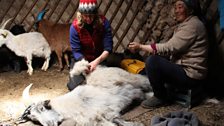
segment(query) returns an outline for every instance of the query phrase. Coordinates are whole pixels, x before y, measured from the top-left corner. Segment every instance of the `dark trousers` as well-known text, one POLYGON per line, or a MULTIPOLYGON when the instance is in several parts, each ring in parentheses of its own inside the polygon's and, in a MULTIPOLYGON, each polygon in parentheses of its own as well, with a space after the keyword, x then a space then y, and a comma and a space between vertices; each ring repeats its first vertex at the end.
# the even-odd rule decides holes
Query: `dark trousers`
POLYGON ((181 89, 190 89, 201 84, 201 81, 199 80, 193 79, 187 76, 182 66, 176 64, 171 62, 164 58, 160 56, 154 55, 150 56, 149 56, 146 61, 146 73, 148 77, 154 92, 154 96, 161 99, 167 99, 169 95, 168 94, 167 86, 170 86, 181 89))

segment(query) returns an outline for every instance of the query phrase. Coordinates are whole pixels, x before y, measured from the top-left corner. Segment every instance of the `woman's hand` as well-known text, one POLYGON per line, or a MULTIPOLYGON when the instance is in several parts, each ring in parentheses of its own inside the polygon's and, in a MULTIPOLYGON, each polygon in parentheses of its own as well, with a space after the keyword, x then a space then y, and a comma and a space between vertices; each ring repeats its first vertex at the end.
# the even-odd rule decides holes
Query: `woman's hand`
POLYGON ((128 49, 133 53, 134 53, 138 50, 147 51, 149 53, 154 54, 154 50, 152 49, 151 45, 143 45, 137 42, 131 42, 130 44, 129 42, 128 49))
POLYGON ((89 68, 87 72, 87 74, 95 70, 97 66, 109 56, 109 52, 107 51, 103 51, 103 53, 98 57, 96 59, 89 63, 89 68))
POLYGON ((93 60, 93 61, 89 63, 89 67, 90 65, 89 69, 88 73, 89 73, 95 70, 97 66, 98 66, 100 62, 99 63, 98 59, 97 59, 93 60))
POLYGON ((128 44, 128 49, 133 53, 134 53, 139 49, 141 48, 141 44, 137 42, 132 42, 128 44))

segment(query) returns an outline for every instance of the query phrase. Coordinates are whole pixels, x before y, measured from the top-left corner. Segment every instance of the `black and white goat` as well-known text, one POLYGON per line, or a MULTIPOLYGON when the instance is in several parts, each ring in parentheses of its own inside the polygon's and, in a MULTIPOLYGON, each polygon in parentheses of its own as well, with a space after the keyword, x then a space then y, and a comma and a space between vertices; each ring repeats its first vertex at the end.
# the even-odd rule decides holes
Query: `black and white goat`
POLYGON ((26 62, 28 67, 28 71, 27 71, 31 76, 33 72, 32 63, 32 58, 33 56, 40 57, 44 57, 45 59, 45 61, 42 67, 42 70, 46 71, 48 69, 50 58, 51 51, 47 41, 46 40, 42 34, 37 32, 24 33, 19 35, 14 35, 9 31, 4 29, 0 29, 0 48, 4 43, 11 51, 15 52, 16 55, 27 58, 26 59, 26 62))
MULTIPOLYGON (((66 126, 64 125, 73 126, 142 126, 142 123, 132 122, 127 122, 121 119, 120 118, 120 112, 128 106, 133 100, 138 99, 144 100, 145 96, 145 91, 152 92, 150 84, 148 80, 145 76, 129 73, 123 69, 112 67, 108 67, 98 66, 96 70, 89 74, 85 75, 87 82, 85 85, 80 85, 70 92, 64 95, 48 100, 32 104, 25 111, 22 116, 22 119, 26 119, 39 122, 44 126, 66 126)), ((70 76, 77 75, 81 73, 87 69, 88 65, 87 61, 82 60, 78 62, 74 65, 73 69, 70 73, 70 76)))

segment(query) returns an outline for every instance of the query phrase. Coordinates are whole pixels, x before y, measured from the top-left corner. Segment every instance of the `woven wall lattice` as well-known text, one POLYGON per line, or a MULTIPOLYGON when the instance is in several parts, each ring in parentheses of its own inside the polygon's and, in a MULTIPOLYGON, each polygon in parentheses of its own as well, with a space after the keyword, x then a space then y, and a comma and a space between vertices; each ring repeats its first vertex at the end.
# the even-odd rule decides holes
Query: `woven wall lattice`
MULTIPOLYGON (((165 42, 171 37, 175 24, 173 17, 172 9, 172 5, 175 0, 98 0, 99 12, 104 15, 108 18, 111 24, 113 32, 114 47, 114 51, 118 52, 122 52, 126 48, 128 43, 132 41, 139 41, 143 43, 150 43, 150 40, 153 39, 158 42, 165 42)), ((78 7, 79 0, 0 0, 0 22, 13 17, 13 21, 9 24, 9 28, 15 24, 24 24, 26 31, 33 31, 33 27, 36 15, 44 8, 50 9, 47 14, 43 17, 56 23, 71 23, 75 16, 75 13, 78 7)), ((211 18, 215 15, 217 8, 216 2, 209 0, 200 0, 202 9, 204 13, 207 13, 207 17, 211 18)), ((216 35, 219 36, 220 32, 219 30, 216 35)))

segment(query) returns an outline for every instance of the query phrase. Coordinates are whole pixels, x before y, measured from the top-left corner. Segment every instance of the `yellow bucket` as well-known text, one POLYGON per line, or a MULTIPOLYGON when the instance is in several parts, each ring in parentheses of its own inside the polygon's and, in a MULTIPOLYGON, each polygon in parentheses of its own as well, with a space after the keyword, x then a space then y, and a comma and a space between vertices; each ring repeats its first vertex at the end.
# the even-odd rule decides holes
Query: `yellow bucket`
POLYGON ((131 73, 137 74, 142 71, 145 67, 145 63, 139 60, 135 59, 124 59, 122 60, 120 65, 122 66, 120 67, 126 70, 131 73))

